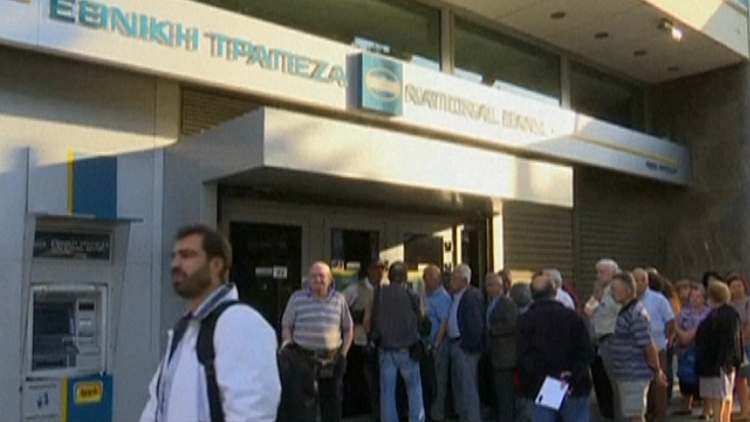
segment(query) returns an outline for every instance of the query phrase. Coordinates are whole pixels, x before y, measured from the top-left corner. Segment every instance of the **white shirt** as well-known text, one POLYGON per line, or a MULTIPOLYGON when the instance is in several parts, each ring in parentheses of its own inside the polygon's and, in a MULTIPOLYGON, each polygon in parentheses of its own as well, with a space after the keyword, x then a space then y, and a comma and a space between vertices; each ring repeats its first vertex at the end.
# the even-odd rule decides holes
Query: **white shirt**
MULTIPOLYGON (((228 308, 217 321, 214 332, 215 366, 226 421, 275 422, 281 392, 281 388, 276 359, 277 342, 275 332, 260 314, 248 306, 235 305, 228 308)), ((170 361, 166 363, 172 340, 172 329, 168 333, 167 351, 149 386, 149 399, 139 419, 143 422, 210 421, 210 409, 208 401, 205 373, 198 360, 196 350, 200 321, 193 318, 170 361)), ((228 292, 218 289, 196 310, 196 315, 201 315, 201 308, 215 298, 215 293, 225 293, 224 299, 238 299, 236 287, 231 286, 228 292)))
POLYGON ((457 314, 459 305, 462 297, 468 287, 466 287, 457 293, 453 297, 453 302, 452 302, 448 321, 447 334, 446 332, 448 338, 451 339, 459 338, 461 335, 460 330, 458 326, 457 314))
POLYGON ((575 304, 572 298, 566 291, 561 288, 557 288, 557 293, 555 299, 560 302, 567 308, 575 310, 575 304))

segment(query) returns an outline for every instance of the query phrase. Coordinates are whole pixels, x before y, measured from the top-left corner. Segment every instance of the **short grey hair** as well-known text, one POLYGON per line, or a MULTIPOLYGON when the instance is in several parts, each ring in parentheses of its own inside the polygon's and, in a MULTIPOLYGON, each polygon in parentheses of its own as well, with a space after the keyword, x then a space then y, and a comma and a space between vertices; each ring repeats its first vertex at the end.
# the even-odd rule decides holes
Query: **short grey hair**
POLYGON ((555 288, 559 289, 562 285, 563 278, 562 277, 561 273, 558 269, 552 268, 550 269, 546 269, 542 272, 548 276, 548 277, 555 287, 555 288))
POLYGON ((460 264, 454 269, 453 273, 458 273, 468 284, 471 280, 471 268, 466 264, 460 264))
POLYGON ((492 272, 486 274, 485 279, 485 285, 489 285, 491 283, 498 283, 502 288, 503 286, 503 281, 500 275, 496 273, 492 272))
POLYGON ((600 267, 609 268, 613 273, 617 273, 621 271, 617 263, 613 260, 608 258, 603 258, 605 259, 601 259, 595 264, 595 268, 602 268, 600 267))

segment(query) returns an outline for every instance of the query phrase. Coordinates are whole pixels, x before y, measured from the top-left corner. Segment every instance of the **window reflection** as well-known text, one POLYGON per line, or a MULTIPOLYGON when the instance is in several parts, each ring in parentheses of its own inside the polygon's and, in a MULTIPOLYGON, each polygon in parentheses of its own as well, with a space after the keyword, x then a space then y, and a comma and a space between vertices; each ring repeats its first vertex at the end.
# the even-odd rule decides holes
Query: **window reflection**
POLYGON ((440 61, 440 10, 412 2, 394 2, 386 0, 277 0, 271 1, 249 0, 197 0, 224 9, 248 15, 361 48, 378 52, 408 62, 438 70, 440 61))
POLYGON ((477 82, 500 89, 534 97, 539 100, 560 104, 560 64, 557 56, 490 30, 457 18, 454 30, 455 38, 455 73, 458 77, 477 82))
POLYGON ((571 92, 571 107, 575 110, 593 117, 638 130, 644 130, 644 110, 642 89, 637 86, 574 62, 571 66, 570 78, 571 92))

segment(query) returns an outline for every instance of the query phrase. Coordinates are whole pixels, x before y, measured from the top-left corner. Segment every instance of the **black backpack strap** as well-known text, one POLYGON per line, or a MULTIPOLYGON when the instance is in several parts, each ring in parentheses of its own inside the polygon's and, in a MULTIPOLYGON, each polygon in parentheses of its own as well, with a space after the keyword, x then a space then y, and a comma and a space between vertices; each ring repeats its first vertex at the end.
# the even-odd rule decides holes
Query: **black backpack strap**
POLYGON ((202 319, 197 341, 197 353, 199 362, 204 368, 210 410, 211 422, 224 422, 225 420, 219 390, 214 363, 215 359, 214 340, 214 332, 217 321, 223 312, 228 308, 241 302, 234 300, 224 301, 217 305, 207 316, 202 319))

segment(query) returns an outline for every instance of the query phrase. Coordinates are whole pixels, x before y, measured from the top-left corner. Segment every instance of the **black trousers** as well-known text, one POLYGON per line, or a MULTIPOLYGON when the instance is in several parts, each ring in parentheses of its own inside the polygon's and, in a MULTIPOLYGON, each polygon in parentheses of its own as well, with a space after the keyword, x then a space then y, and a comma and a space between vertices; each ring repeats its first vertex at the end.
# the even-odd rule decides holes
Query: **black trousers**
POLYGON ((343 417, 350 417, 368 414, 371 405, 369 387, 366 376, 365 359, 365 346, 353 345, 350 349, 347 355, 347 362, 346 373, 343 380, 344 391, 343 408, 343 417), (366 379, 363 383, 363 375, 366 379))
POLYGON ((279 372, 282 388, 281 400, 277 417, 277 422, 316 422, 319 410, 322 422, 340 422, 342 418, 343 381, 346 365, 346 359, 341 355, 337 355, 333 360, 332 374, 324 374, 325 370, 322 364, 298 346, 290 345, 280 351, 278 358, 279 372))
POLYGON ((612 386, 601 358, 597 353, 596 357, 591 366, 592 381, 594 386, 595 393, 601 417, 612 419, 614 418, 614 400, 612 386))
POLYGON ((371 422, 380 422, 380 367, 379 363, 378 348, 367 345, 364 349, 364 379, 369 391, 370 408, 371 422))

